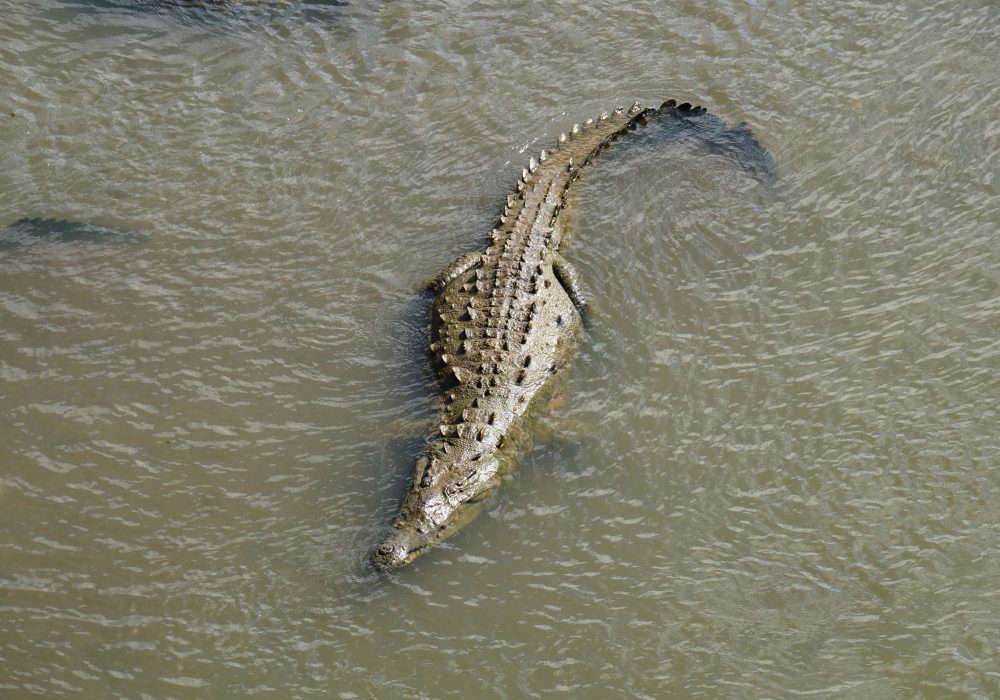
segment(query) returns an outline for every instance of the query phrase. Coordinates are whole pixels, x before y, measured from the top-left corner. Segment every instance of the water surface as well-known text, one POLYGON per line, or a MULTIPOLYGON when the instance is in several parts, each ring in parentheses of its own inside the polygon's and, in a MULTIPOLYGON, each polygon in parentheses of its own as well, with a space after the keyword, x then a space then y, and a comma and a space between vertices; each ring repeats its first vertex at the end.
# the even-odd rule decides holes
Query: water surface
POLYGON ((40 236, 0 248, 0 544, 0 691, 7 697, 693 697, 988 698, 1000 695, 998 492, 1000 365, 1000 74, 1000 13, 991 3, 671 3, 258 3, 203 9, 179 2, 0 1, 0 229, 24 220, 64 221, 136 238, 40 236), (595 311, 565 392, 514 479, 476 523, 396 577, 370 576, 363 561, 397 507, 434 416, 434 380, 425 358, 427 300, 413 290, 462 252, 478 248, 525 160, 571 125, 616 103, 696 100, 730 123, 745 121, 775 158, 778 182, 765 188, 725 156, 638 139, 606 154, 582 182, 564 223, 595 311))

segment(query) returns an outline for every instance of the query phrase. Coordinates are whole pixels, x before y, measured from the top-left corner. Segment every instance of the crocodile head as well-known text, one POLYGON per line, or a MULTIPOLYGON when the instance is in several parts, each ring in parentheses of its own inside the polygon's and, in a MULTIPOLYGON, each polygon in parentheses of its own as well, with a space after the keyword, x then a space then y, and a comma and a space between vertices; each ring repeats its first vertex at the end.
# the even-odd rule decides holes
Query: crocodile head
MULTIPOLYGON (((481 461, 475 468, 462 471, 462 477, 456 477, 456 471, 450 470, 437 474, 437 478, 428 479, 425 486, 418 484, 408 494, 392 527, 372 554, 372 563, 379 571, 390 571, 404 567, 437 543, 449 537, 477 516, 482 509, 483 500, 493 491, 499 482, 498 472, 499 462, 495 458, 481 461)), ((427 461, 423 457, 418 463, 418 474, 425 470, 427 461)))

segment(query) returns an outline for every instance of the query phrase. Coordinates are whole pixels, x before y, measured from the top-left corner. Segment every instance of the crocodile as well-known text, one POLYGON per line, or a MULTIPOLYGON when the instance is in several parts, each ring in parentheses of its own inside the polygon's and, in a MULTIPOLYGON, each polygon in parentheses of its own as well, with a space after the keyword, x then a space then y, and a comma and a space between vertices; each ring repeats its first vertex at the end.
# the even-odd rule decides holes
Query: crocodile
POLYGON ((616 138, 642 125, 653 113, 670 113, 681 119, 706 113, 703 107, 669 100, 657 108, 642 108, 638 102, 574 125, 554 146, 529 159, 494 228, 487 248, 462 255, 427 285, 437 295, 431 310, 431 349, 444 385, 440 426, 424 452, 416 461, 412 482, 391 527, 370 556, 376 570, 398 570, 469 522, 481 510, 483 501, 513 469, 520 446, 529 434, 530 415, 538 413, 555 376, 568 365, 583 325, 586 302, 576 270, 561 254, 562 237, 558 219, 573 183, 587 164, 616 138))

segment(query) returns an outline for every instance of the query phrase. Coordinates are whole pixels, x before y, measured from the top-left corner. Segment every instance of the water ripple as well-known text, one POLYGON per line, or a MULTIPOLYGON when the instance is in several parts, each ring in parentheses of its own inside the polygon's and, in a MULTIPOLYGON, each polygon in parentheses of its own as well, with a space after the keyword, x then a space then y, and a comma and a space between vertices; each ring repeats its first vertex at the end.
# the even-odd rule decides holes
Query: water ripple
POLYGON ((0 4, 0 225, 20 232, 0 248, 0 390, 3 454, 2 693, 53 696, 520 697, 967 696, 998 696, 994 545, 1000 345, 997 332, 998 116, 997 11, 987 3, 900 5, 548 3, 224 3, 51 0, 0 4), (425 357, 427 300, 414 289, 460 253, 480 245, 525 159, 572 124, 619 102, 698 100, 732 125, 744 120, 775 159, 777 181, 764 185, 726 152, 646 134, 605 153, 582 181, 563 223, 595 304, 570 380, 517 474, 477 522, 403 573, 381 578, 365 567, 365 557, 394 513, 435 412, 433 378, 425 357), (25 219, 115 236, 22 235, 25 219))

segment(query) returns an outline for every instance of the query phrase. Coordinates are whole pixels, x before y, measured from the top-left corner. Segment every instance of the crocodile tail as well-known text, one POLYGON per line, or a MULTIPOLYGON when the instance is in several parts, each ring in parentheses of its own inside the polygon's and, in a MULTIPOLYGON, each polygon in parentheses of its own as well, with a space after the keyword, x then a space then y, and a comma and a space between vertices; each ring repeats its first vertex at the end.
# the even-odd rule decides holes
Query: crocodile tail
POLYGON ((531 188, 536 180, 552 176, 556 170, 578 174, 579 169, 591 162, 597 154, 619 136, 632 130, 645 123, 649 116, 662 112, 674 112, 679 116, 697 116, 707 113, 703 107, 685 103, 678 104, 675 100, 669 100, 655 108, 643 108, 636 101, 628 110, 620 106, 609 112, 604 112, 595 117, 573 125, 571 129, 559 135, 557 143, 549 149, 542 150, 538 157, 531 157, 518 180, 517 189, 519 193, 531 188))
POLYGON ((734 157, 759 180, 773 184, 774 166, 766 149, 757 142, 744 123, 734 127, 727 127, 703 107, 686 102, 680 103, 672 99, 664 102, 658 107, 643 108, 637 101, 628 109, 620 107, 572 126, 570 130, 559 135, 557 143, 548 149, 542 150, 538 157, 531 157, 517 182, 516 193, 508 196, 507 205, 500 220, 500 227, 517 214, 526 191, 530 191, 539 180, 556 177, 563 171, 571 174, 566 183, 567 189, 580 173, 580 169, 592 162, 596 155, 617 138, 646 123, 650 117, 670 115, 681 125, 702 123, 701 117, 707 115, 710 122, 725 132, 715 147, 726 155, 734 157))

